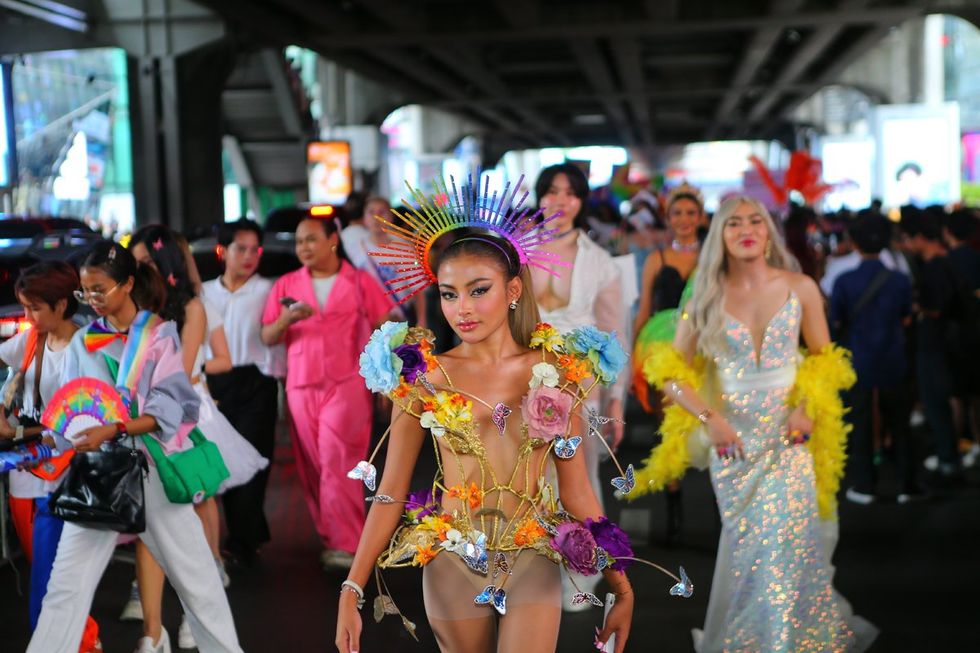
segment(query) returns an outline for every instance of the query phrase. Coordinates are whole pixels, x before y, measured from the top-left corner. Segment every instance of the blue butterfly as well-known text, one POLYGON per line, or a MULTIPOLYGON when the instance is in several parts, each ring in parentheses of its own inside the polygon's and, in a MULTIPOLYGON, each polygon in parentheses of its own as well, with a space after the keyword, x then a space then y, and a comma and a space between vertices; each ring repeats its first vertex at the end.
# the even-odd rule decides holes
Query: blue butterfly
POLYGON ((506 594, 505 590, 496 588, 494 585, 487 585, 482 592, 475 597, 474 603, 478 605, 492 605, 500 615, 505 615, 506 611, 506 594))
POLYGON ((597 571, 601 572, 609 566, 612 562, 612 561, 608 553, 601 547, 597 547, 595 551, 596 567, 597 571))
POLYGON ((694 586, 688 577, 684 568, 680 567, 680 573, 681 581, 670 588, 669 593, 672 596, 679 596, 685 598, 690 598, 693 594, 694 586))
POLYGON ((376 488, 377 471, 375 466, 366 461, 360 461, 357 466, 347 473, 347 478, 358 480, 363 480, 364 484, 373 492, 376 488))
POLYGON ((555 439, 554 451, 556 456, 562 459, 569 459, 573 457, 582 441, 582 437, 576 436, 566 439, 560 436, 555 439))
POLYGON ((488 574, 489 568, 488 557, 486 547, 486 534, 480 533, 476 542, 470 542, 465 545, 464 552, 461 556, 469 568, 484 575, 488 574))
POLYGON ((625 495, 630 493, 635 486, 635 472, 632 464, 627 466, 625 473, 625 477, 616 477, 611 480, 612 485, 616 488, 617 491, 625 495))

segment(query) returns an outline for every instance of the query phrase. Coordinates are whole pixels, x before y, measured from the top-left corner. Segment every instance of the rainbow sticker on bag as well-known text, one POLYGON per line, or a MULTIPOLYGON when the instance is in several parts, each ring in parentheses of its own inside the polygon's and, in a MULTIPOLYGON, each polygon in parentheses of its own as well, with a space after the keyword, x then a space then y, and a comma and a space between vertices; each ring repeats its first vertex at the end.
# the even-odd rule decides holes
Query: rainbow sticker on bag
POLYGON ((41 423, 47 428, 69 439, 75 434, 89 427, 122 422, 128 419, 128 411, 118 391, 112 386, 98 379, 89 377, 82 377, 73 380, 60 388, 50 400, 41 418, 41 423))

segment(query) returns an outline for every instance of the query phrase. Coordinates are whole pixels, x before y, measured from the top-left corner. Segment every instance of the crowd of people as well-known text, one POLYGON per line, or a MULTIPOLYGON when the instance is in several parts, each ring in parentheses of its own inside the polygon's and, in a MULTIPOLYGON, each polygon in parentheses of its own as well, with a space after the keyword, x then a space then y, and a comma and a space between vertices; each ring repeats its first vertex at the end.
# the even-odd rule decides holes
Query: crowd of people
MULTIPOLYGON (((535 348, 571 332, 605 334, 633 353, 632 372, 610 373, 597 361, 587 372, 604 383, 579 399, 600 436, 581 439, 554 466, 556 497, 577 519, 602 522, 601 436, 614 451, 623 441, 628 400, 659 416, 661 442, 633 480, 621 479, 625 496, 666 490, 669 535, 682 528, 680 478, 689 464, 709 468, 723 526, 705 628, 695 633, 696 650, 824 651, 867 647, 875 633, 833 589, 830 557, 836 544, 836 497, 843 476, 845 499, 865 506, 881 499, 877 475, 883 458, 894 457, 899 504, 921 499, 933 485, 955 486, 980 454, 980 261, 978 215, 969 209, 903 207, 897 222, 878 207, 823 216, 801 206, 775 217, 757 200, 730 197, 710 216, 697 189, 684 184, 665 196, 640 192, 624 220, 592 203, 587 178, 576 165, 562 164, 543 169, 534 188, 544 236, 534 242, 534 256, 557 264, 532 266, 527 242, 494 232, 458 232, 450 244, 434 236, 416 266, 428 287, 414 293, 401 268, 377 255, 413 229, 412 207, 392 207, 384 198, 353 194, 338 218, 305 218, 294 233, 299 269, 274 280, 257 275, 263 233, 248 219, 221 225, 217 236, 222 276, 202 283, 185 240, 163 226, 142 227, 126 248, 110 241, 96 246, 77 270, 65 263, 41 263, 23 271, 15 289, 33 327, 0 345, 0 359, 20 385, 0 420, 0 436, 10 438, 36 426, 57 389, 77 377, 92 377, 124 390, 131 415, 117 423, 89 427, 67 439, 45 430, 46 442, 60 451, 95 454, 116 445, 148 452, 144 530, 136 535, 136 577, 122 617, 144 621, 138 653, 171 651, 160 605, 166 580, 174 586, 185 610, 176 645, 208 653, 241 651, 228 601, 229 568, 251 564, 271 537, 265 506, 282 382, 300 484, 322 547, 321 566, 350 573, 342 589, 336 646, 344 653, 358 649, 363 586, 396 530, 425 431, 430 430, 445 461, 461 453, 443 433, 456 427, 439 421, 443 390, 481 400, 467 414, 485 451, 478 468, 462 462, 425 507, 451 516, 462 486, 472 507, 505 489, 525 501, 540 500, 546 473, 516 485, 484 484, 486 471, 523 461, 528 430, 505 426, 527 378, 550 384, 535 348), (374 401, 363 377, 371 332, 390 334, 401 322, 435 336, 436 349, 424 351, 429 373, 383 391, 396 401, 374 401), (171 454, 197 447, 192 431, 215 443, 228 471, 219 488, 189 504, 170 500, 153 451, 171 454), (367 482, 373 413, 393 425, 386 471, 369 512, 354 472, 367 482), (421 384, 434 384, 430 399, 410 394, 421 384), (79 318, 80 303, 88 306, 95 321, 79 318), (915 439, 921 423, 932 439, 915 439)), ((18 538, 32 565, 30 601, 31 653, 99 651, 98 625, 89 615, 93 593, 122 535, 60 518, 49 504, 64 477, 40 479, 35 468, 10 471, 11 510, 18 538)), ((539 630, 530 650, 553 650, 561 611, 583 609, 602 577, 616 590, 616 606, 599 638, 621 652, 629 633, 632 590, 622 569, 567 566, 562 581, 555 567, 515 567, 507 620, 533 619, 539 630)), ((470 583, 441 562, 426 568, 424 604, 443 651, 468 651, 527 635, 496 624, 486 605, 451 606, 434 582, 470 583)), ((569 378, 576 364, 559 345, 543 361, 569 378)))

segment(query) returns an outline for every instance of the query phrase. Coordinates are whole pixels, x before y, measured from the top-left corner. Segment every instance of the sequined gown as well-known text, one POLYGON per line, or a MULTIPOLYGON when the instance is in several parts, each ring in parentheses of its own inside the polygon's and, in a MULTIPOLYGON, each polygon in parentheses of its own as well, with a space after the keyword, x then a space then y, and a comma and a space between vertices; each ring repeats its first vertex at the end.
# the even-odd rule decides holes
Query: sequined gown
POLYGON ((851 607, 832 590, 831 544, 827 541, 817 510, 813 460, 807 446, 787 444, 785 424, 791 410, 787 403, 800 357, 798 346, 802 310, 798 298, 792 294, 767 325, 757 361, 754 341, 748 327, 728 315, 725 320, 729 352, 714 359, 719 400, 716 405, 740 435, 745 460, 725 460, 711 453, 710 473, 722 521, 722 531, 704 631, 694 631, 695 647, 698 653, 738 652, 795 653, 852 651, 862 649, 849 620, 851 607))

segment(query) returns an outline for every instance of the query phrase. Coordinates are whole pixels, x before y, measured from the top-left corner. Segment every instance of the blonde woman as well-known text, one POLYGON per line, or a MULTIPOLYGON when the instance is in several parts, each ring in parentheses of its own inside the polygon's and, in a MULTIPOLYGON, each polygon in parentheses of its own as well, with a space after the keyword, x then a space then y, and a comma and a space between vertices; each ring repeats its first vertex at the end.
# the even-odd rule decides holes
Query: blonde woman
POLYGON ((848 604, 833 591, 830 557, 836 541, 836 493, 842 468, 845 431, 838 391, 855 380, 845 353, 831 345, 819 290, 812 279, 800 273, 766 209, 754 199, 738 196, 723 203, 714 218, 700 256, 694 294, 680 319, 673 347, 664 346, 645 362, 646 375, 675 404, 667 410, 662 430, 665 439, 638 474, 637 489, 658 490, 680 477, 694 452, 705 455, 722 520, 722 531, 704 631, 694 631, 697 652, 744 651, 795 652, 861 650, 875 636, 871 625, 851 616, 848 604), (811 355, 804 358, 798 345, 801 334, 811 355))

